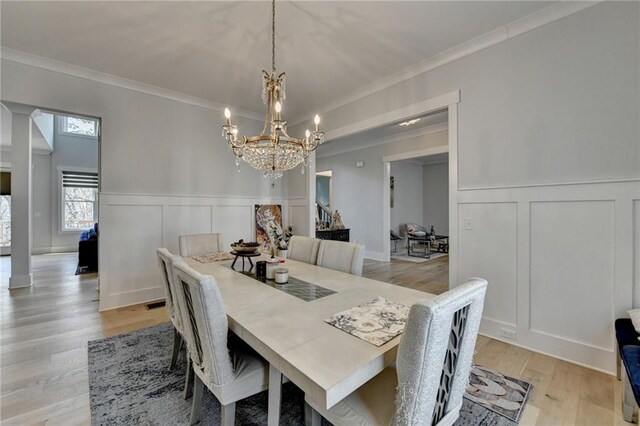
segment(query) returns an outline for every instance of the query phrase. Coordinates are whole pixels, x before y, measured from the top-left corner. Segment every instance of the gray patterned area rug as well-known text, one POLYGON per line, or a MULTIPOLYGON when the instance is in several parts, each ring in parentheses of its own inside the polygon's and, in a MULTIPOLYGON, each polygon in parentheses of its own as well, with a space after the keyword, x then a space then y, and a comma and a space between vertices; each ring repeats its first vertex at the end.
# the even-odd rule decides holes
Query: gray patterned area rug
MULTIPOLYGON (((191 401, 182 399, 185 373, 185 361, 183 355, 177 368, 172 371, 168 370, 173 335, 171 323, 160 325, 113 337, 89 342, 88 347, 90 406, 93 425, 188 425, 191 401)), ((469 387, 456 426, 487 425, 516 426, 532 386, 528 383, 504 376, 492 370, 476 367, 471 377, 469 387)), ((236 425, 267 425, 267 393, 264 392, 236 403, 236 425)), ((294 384, 288 383, 283 386, 281 425, 304 426, 303 403, 303 394, 294 384)), ((204 392, 201 425, 220 425, 220 405, 210 392, 204 392)), ((323 418, 323 426, 330 425, 323 418)))

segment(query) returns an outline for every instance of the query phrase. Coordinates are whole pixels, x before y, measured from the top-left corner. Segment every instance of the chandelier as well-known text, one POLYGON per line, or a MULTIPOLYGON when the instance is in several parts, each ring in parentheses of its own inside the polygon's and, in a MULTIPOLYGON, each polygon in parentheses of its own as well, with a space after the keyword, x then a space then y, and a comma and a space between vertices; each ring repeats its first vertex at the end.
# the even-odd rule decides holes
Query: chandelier
POLYGON ((256 170, 263 170, 266 178, 276 179, 283 176, 283 171, 291 170, 302 163, 302 174, 308 163, 308 155, 324 142, 324 132, 319 131, 320 116, 316 114, 314 119, 315 131, 311 132, 307 129, 303 138, 297 138, 287 135, 287 122, 283 119, 282 110, 286 96, 285 91, 285 72, 277 74, 275 62, 275 0, 272 1, 272 73, 262 70, 262 99, 266 106, 264 126, 260 134, 253 136, 243 136, 241 140, 238 135, 238 127, 231 122, 231 111, 225 107, 225 115, 226 121, 222 128, 222 133, 235 157, 237 167, 243 159, 256 170))

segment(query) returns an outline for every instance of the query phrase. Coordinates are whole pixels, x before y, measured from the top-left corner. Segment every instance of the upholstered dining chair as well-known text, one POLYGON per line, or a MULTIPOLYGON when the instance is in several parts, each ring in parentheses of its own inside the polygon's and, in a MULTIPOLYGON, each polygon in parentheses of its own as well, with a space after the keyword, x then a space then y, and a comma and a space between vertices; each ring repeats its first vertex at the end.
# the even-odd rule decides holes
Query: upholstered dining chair
POLYGON ((481 318, 487 282, 479 278, 472 278, 463 284, 430 300, 421 301, 412 306, 398 350, 395 366, 389 367, 340 402, 327 410, 324 404, 306 397, 306 407, 307 425, 320 426, 320 414, 335 425, 420 425, 443 426, 452 425, 458 418, 463 396, 468 383, 474 349, 481 318))
POLYGON ((322 240, 315 238, 295 235, 290 238, 288 248, 288 253, 287 258, 298 261, 314 265, 316 263, 319 247, 322 240))
POLYGON ((212 233, 210 234, 199 234, 179 236, 179 243, 180 255, 184 257, 192 256, 211 253, 222 251, 222 247, 219 233, 212 233))
POLYGON ((234 334, 228 332, 228 323, 224 304, 214 277, 202 275, 184 263, 174 263, 174 278, 176 285, 182 289, 180 297, 188 320, 185 329, 188 349, 191 357, 194 375, 193 397, 190 421, 191 426, 199 421, 202 396, 205 384, 221 404, 221 425, 233 425, 235 418, 235 402, 268 389, 269 364, 234 334))
POLYGON ((184 330, 180 308, 177 299, 177 294, 173 280, 173 264, 179 262, 183 262, 182 258, 172 254, 165 248, 157 248, 157 254, 165 291, 166 299, 166 311, 173 325, 174 336, 172 354, 170 366, 170 370, 175 368, 180 350, 184 342, 184 330))
POLYGON ((364 255, 364 245, 330 240, 322 240, 319 247, 316 265, 360 276, 362 275, 364 255))

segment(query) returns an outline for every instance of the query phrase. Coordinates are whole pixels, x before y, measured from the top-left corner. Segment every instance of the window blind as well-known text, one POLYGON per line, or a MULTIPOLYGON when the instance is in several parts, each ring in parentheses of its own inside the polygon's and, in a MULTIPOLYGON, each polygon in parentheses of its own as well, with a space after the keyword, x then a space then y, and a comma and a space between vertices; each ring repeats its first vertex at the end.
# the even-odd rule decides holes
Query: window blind
POLYGON ((62 181, 63 187, 78 188, 98 188, 98 173, 86 172, 64 171, 62 173, 62 181))

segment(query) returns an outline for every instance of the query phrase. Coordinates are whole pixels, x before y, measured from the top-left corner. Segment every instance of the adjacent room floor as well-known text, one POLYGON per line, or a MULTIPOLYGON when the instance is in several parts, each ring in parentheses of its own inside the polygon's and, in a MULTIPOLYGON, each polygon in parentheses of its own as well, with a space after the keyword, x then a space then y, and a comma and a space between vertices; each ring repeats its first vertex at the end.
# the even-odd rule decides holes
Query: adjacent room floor
MULTIPOLYGON (((64 254, 33 256, 34 286, 26 289, 8 290, 10 257, 0 257, 0 316, 1 320, 0 377, 0 420, 3 425, 51 424, 60 425, 90 424, 87 366, 87 341, 155 325, 168 320, 163 308, 148 310, 141 304, 100 314, 98 308, 97 275, 75 276, 77 253, 64 254)), ((621 417, 621 385, 614 377, 508 344, 480 336, 474 362, 533 383, 534 389, 521 421, 521 425, 534 424, 591 425, 626 424, 621 417)), ((387 262, 365 261, 364 275, 375 279, 434 293, 444 292, 448 285, 448 257, 419 264, 399 261, 387 262)))

